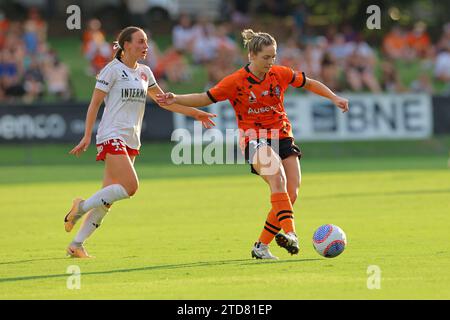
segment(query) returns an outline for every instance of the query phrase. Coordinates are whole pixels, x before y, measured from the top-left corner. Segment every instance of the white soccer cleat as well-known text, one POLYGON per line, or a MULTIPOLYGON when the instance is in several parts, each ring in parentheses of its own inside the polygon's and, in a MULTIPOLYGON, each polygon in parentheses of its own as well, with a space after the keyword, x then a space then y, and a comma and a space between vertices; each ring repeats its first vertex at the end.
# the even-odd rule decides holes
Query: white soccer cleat
POLYGON ((292 232, 288 232, 290 233, 284 234, 280 233, 275 236, 276 241, 279 246, 286 249, 291 255, 298 254, 299 252, 299 242, 296 234, 292 232))
POLYGON ((68 255, 69 256, 73 258, 95 258, 92 256, 90 256, 86 250, 83 245, 80 245, 70 244, 66 251, 68 255))
POLYGON ((66 232, 70 232, 72 230, 76 223, 81 217, 84 212, 82 212, 80 208, 80 203, 84 200, 80 198, 77 198, 73 200, 73 204, 71 209, 67 214, 64 219, 64 223, 65 229, 66 232))
POLYGON ((269 246, 264 244, 260 242, 256 242, 254 245, 254 246, 251 253, 252 257, 258 259, 267 259, 278 260, 278 257, 274 256, 271 252, 270 253, 269 246))

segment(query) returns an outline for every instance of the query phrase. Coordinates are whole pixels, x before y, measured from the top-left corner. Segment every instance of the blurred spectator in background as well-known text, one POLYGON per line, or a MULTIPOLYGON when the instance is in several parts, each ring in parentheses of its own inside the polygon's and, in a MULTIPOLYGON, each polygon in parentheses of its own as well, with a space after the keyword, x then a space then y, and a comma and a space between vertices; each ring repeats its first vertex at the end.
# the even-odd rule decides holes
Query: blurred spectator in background
POLYGON ((88 44, 86 56, 90 62, 90 73, 95 75, 99 73, 102 68, 111 60, 112 54, 112 49, 111 44, 107 42, 102 32, 95 32, 92 39, 88 44))
POLYGON ((88 21, 87 27, 82 36, 82 49, 85 56, 90 62, 87 72, 90 75, 96 75, 111 59, 112 53, 112 49, 111 44, 107 43, 105 39, 105 34, 101 29, 102 23, 97 19, 92 19, 88 21))
POLYGON ((330 53, 325 53, 322 59, 321 64, 321 71, 320 76, 321 82, 325 83, 333 91, 341 91, 342 89, 339 80, 339 68, 335 61, 333 57, 330 53))
POLYGON ((66 64, 60 61, 60 59, 54 54, 46 63, 44 69, 44 78, 47 84, 47 90, 50 95, 54 96, 63 100, 67 100, 71 98, 70 78, 70 74, 69 69, 66 64))
POLYGON ((354 44, 350 42, 346 42, 345 39, 344 35, 341 33, 337 33, 334 37, 328 49, 329 52, 333 57, 338 64, 343 65, 352 52, 354 44))
POLYGON ((344 36, 346 42, 356 42, 360 36, 357 31, 355 31, 353 27, 349 24, 345 24, 342 29, 342 32, 344 36))
POLYGON ((299 70, 305 71, 305 74, 312 78, 320 78, 321 70, 322 59, 325 52, 326 44, 327 42, 325 37, 317 37, 313 43, 308 43, 303 51, 303 54, 301 58, 301 66, 299 70))
POLYGON ((295 36, 296 36, 298 40, 303 34, 307 24, 308 14, 306 7, 303 2, 299 2, 293 11, 292 16, 294 23, 295 32, 295 36))
POLYGON ((216 33, 215 35, 217 40, 216 55, 217 56, 219 51, 224 50, 228 51, 232 56, 233 57, 235 57, 238 52, 239 49, 236 43, 229 35, 231 31, 230 29, 230 25, 226 23, 221 23, 223 24, 218 25, 216 29, 216 33))
POLYGON ((126 7, 129 14, 130 23, 128 24, 134 25, 143 29, 147 28, 146 17, 146 13, 149 7, 149 1, 147 0, 125 0, 126 7))
POLYGON ((397 70, 393 62, 389 60, 386 60, 381 63, 381 86, 383 91, 391 93, 399 93, 407 91, 406 87, 401 83, 399 75, 397 70))
POLYGON ((179 22, 172 30, 172 40, 174 48, 179 51, 187 53, 191 53, 198 30, 194 29, 190 16, 186 13, 182 13, 179 18, 179 22))
POLYGON ((22 73, 12 51, 8 49, 2 52, 0 60, 0 79, 1 85, 3 89, 4 95, 11 100, 16 100, 24 95, 25 91, 23 85, 21 81, 22 73))
POLYGON ((287 66, 295 70, 301 70, 301 58, 302 52, 299 47, 297 41, 297 37, 293 36, 288 38, 286 42, 279 44, 278 55, 278 64, 287 66))
POLYGON ((418 93, 423 93, 432 94, 433 92, 433 87, 432 80, 429 74, 428 73, 429 70, 422 70, 422 71, 418 77, 418 78, 413 81, 410 86, 411 92, 418 93))
POLYGON ((413 30, 408 33, 407 37, 407 41, 409 46, 412 50, 415 57, 421 58, 425 58, 429 57, 432 52, 431 49, 431 43, 430 38, 426 30, 426 24, 423 22, 417 22, 414 26, 413 30))
POLYGON ((409 51, 407 35, 400 26, 394 26, 390 32, 386 34, 383 40, 382 46, 383 52, 388 58, 395 59, 406 59, 411 60, 413 57, 410 50, 409 51))
POLYGON ((5 15, 3 11, 0 10, 0 51, 4 46, 5 41, 6 39, 6 34, 9 28, 9 22, 5 15))
POLYGON ((186 60, 182 53, 173 47, 170 47, 164 51, 156 66, 153 70, 155 77, 158 81, 159 85, 164 89, 166 80, 174 83, 178 83, 189 80, 191 76, 190 70, 186 60))
POLYGON ((213 60, 207 67, 208 81, 205 87, 207 89, 211 88, 225 77, 234 72, 236 67, 236 52, 225 47, 218 51, 217 56, 213 60))
POLYGON ((238 32, 250 24, 251 20, 249 13, 249 9, 250 1, 234 0, 228 2, 230 15, 233 31, 238 32))
POLYGON ((28 13, 28 17, 24 24, 26 30, 35 34, 35 35, 39 41, 47 41, 47 25, 46 21, 42 18, 38 9, 33 7, 29 9, 28 13))
POLYGON ((196 35, 194 41, 193 49, 192 53, 194 62, 196 63, 205 64, 209 62, 214 59, 217 53, 218 43, 219 41, 216 34, 215 26, 208 21, 206 17, 201 17, 198 22, 194 27, 196 31, 196 35))
POLYGON ((434 75, 438 80, 443 82, 450 83, 450 45, 447 46, 442 48, 442 51, 438 54, 436 58, 434 71, 434 75))
POLYGON ((70 88, 68 88, 69 78, 68 67, 58 62, 51 65, 51 69, 47 70, 49 62, 55 56, 50 50, 47 41, 47 23, 42 19, 38 10, 34 8, 30 8, 26 21, 8 21, 0 14, 0 100, 11 102, 19 101, 30 103, 36 100, 41 99, 45 96, 46 91, 50 94, 56 94, 60 97, 65 97, 70 96, 70 88))
POLYGON ((101 24, 100 20, 96 19, 92 19, 87 22, 87 27, 84 31, 82 37, 82 51, 85 56, 87 55, 91 41, 93 41, 94 37, 97 33, 101 33, 104 37, 104 33, 101 29, 101 24))
POLYGON ((352 53, 348 58, 345 71, 350 88, 355 91, 360 91, 366 86, 371 92, 376 93, 380 92, 381 90, 380 86, 375 76, 374 71, 376 60, 374 52, 370 46, 359 36, 356 41, 352 53))
POLYGON ((449 22, 445 24, 442 29, 443 32, 437 44, 436 48, 438 53, 441 51, 445 50, 446 48, 450 47, 450 22, 449 22))
POLYGON ((29 66, 25 72, 24 77, 24 92, 25 90, 24 101, 30 103, 37 99, 41 99, 44 93, 45 89, 44 78, 37 60, 33 57, 29 66))

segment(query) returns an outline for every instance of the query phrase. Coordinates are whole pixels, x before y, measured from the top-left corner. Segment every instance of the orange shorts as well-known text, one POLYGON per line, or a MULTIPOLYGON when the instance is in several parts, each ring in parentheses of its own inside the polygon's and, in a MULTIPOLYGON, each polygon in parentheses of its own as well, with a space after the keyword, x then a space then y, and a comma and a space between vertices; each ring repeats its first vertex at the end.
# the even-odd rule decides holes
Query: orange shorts
POLYGON ((139 150, 129 148, 122 140, 118 139, 112 139, 99 144, 97 144, 97 152, 96 161, 100 161, 100 160, 104 161, 107 153, 116 155, 118 154, 122 154, 131 156, 135 156, 139 155, 139 150))

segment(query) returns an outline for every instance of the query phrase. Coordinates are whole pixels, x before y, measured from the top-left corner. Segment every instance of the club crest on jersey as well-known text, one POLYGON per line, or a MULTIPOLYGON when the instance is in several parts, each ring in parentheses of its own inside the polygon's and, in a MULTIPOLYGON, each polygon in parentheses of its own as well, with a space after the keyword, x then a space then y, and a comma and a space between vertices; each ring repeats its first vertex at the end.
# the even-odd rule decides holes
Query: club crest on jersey
POLYGON ((142 80, 144 80, 146 83, 148 80, 148 79, 147 75, 143 72, 141 72, 140 76, 142 80))
POLYGON ((255 103, 257 102, 256 95, 251 91, 250 90, 249 103, 255 103))
POLYGON ((277 85, 274 89, 274 91, 275 95, 279 98, 281 94, 281 89, 279 85, 277 85))

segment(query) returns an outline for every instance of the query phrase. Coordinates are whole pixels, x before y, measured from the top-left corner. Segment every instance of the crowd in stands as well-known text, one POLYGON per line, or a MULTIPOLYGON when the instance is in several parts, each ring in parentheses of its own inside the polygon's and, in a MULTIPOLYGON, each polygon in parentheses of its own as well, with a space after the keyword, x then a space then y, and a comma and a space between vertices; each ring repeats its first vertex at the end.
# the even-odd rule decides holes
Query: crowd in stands
POLYGON ((50 49, 47 40, 47 22, 41 18, 38 10, 34 9, 30 9, 27 15, 27 19, 21 22, 8 20, 4 14, 0 11, 0 101, 7 102, 22 101, 28 103, 41 99, 45 94, 56 97, 56 99, 70 99, 71 95, 69 68, 66 64, 60 61, 56 52, 50 49))
MULTIPOLYGON (((265 25, 254 20, 246 13, 246 9, 244 5, 230 8, 225 22, 213 23, 204 17, 196 18, 182 13, 172 29, 171 45, 162 51, 153 40, 150 30, 145 30, 149 38, 149 54, 143 63, 150 66, 162 88, 169 91, 171 84, 191 81, 194 67, 204 68, 208 77, 204 88, 210 87, 232 72, 246 64, 248 60, 246 52, 242 47, 240 32, 245 27, 268 32, 274 35, 278 42, 277 63, 305 72, 308 77, 322 81, 334 91, 363 92, 388 92, 392 93, 415 92, 435 93, 434 83, 440 83, 444 89, 439 93, 450 94, 450 22, 444 25, 439 40, 432 42, 425 23, 419 21, 409 28, 395 26, 386 34, 378 47, 374 47, 356 30, 349 25, 338 27, 332 26, 322 29, 309 28, 307 24, 307 13, 301 4, 289 17, 290 22, 274 26, 272 20, 265 25), (398 63, 408 66, 412 64, 420 69, 415 79, 406 83, 399 73, 398 63)), ((47 25, 36 10, 30 9, 27 19, 23 22, 8 21, 0 11, 0 101, 19 100, 27 102, 41 98, 44 94, 70 100, 72 93, 69 69, 49 47, 47 40, 47 25)), ((87 62, 87 74, 94 76, 109 62, 114 54, 111 41, 107 41, 100 20, 93 19, 87 22, 82 37, 82 52, 87 62)), ((107 35, 111 39, 116 35, 107 35)))
MULTIPOLYGON (((266 30, 275 35, 278 41, 278 50, 277 63, 298 70, 304 71, 307 76, 322 81, 334 91, 369 92, 388 92, 393 93, 416 92, 434 93, 433 82, 444 83, 444 94, 450 94, 450 22, 443 27, 441 36, 437 43, 432 43, 424 22, 418 22, 409 29, 395 26, 385 36, 379 49, 372 47, 361 34, 347 24, 341 28, 330 27, 321 35, 308 34, 304 30, 303 18, 298 18, 299 23, 294 23, 292 28, 279 29, 273 33, 270 29, 266 30), (400 78, 398 62, 407 67, 415 64, 419 69, 418 76, 407 84, 400 78)), ((251 26, 256 30, 249 17, 234 12, 229 22, 214 24, 201 17, 196 23, 186 14, 182 15, 172 31, 172 45, 168 50, 164 60, 154 65, 158 77, 173 83, 188 80, 191 65, 202 65, 206 68, 208 76, 207 88, 221 80, 225 76, 247 63, 247 58, 240 39, 240 31, 245 27, 251 26)))

